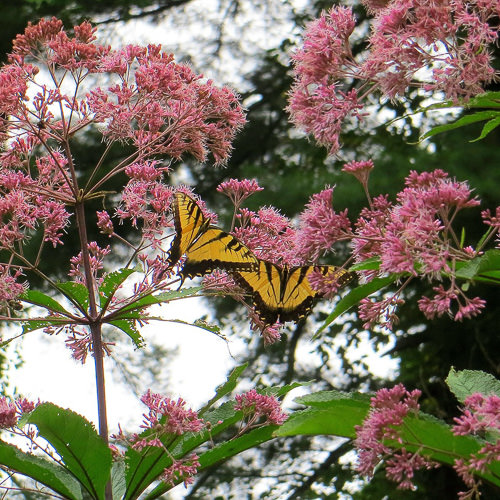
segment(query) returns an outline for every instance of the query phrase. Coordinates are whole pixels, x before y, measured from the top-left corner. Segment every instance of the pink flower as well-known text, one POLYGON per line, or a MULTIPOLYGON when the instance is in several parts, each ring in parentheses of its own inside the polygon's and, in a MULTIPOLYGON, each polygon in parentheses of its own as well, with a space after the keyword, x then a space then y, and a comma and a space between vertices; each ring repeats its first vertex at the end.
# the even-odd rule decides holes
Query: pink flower
POLYGON ((396 451, 384 444, 387 440, 395 440, 403 444, 398 430, 404 425, 404 418, 410 413, 418 413, 419 409, 418 399, 421 393, 418 389, 409 393, 401 383, 391 389, 382 389, 376 392, 376 396, 371 398, 371 408, 367 417, 361 426, 356 426, 357 435, 355 445, 358 451, 358 470, 364 475, 372 475, 376 467, 382 459, 386 462, 386 473, 388 478, 398 483, 398 488, 405 489, 413 489, 412 478, 416 469, 436 467, 436 463, 426 459, 417 453, 409 453, 404 446, 396 451))
POLYGON ((36 403, 29 400, 25 398, 20 397, 16 399, 15 403, 17 407, 20 414, 32 412, 40 402, 40 400, 36 403))
POLYGON ((368 329, 372 328, 377 324, 384 328, 392 330, 393 325, 399 321, 399 319, 396 313, 398 307, 404 304, 404 301, 395 294, 378 302, 365 298, 360 301, 358 310, 360 319, 364 321, 363 328, 368 329))
POLYGON ((320 267, 316 267, 311 274, 307 278, 312 288, 320 293, 321 296, 327 298, 332 298, 338 295, 338 290, 353 278, 353 274, 344 272, 343 270, 334 270, 326 275, 320 267))
POLYGON ((347 209, 339 213, 335 212, 332 205, 333 193, 333 188, 329 188, 312 196, 304 211, 299 215, 299 228, 296 234, 296 247, 294 251, 300 258, 306 262, 310 260, 315 261, 323 254, 331 250, 335 243, 352 237, 351 223, 347 215, 347 209))
POLYGON ((281 340, 281 332, 283 325, 279 323, 275 323, 274 325, 265 325, 258 328, 261 332, 262 337, 264 342, 264 346, 268 346, 273 344, 281 340))
POLYGON ((305 30, 303 48, 297 51, 292 57, 295 67, 296 74, 300 76, 302 85, 306 86, 310 83, 317 83, 329 79, 335 79, 335 72, 345 61, 350 59, 351 53, 348 40, 355 27, 355 18, 350 8, 337 6, 332 8, 327 12, 323 12, 319 18, 308 23, 305 30))
POLYGON ((480 202, 475 198, 471 198, 471 191, 466 183, 459 183, 449 178, 446 173, 440 170, 419 174, 412 171, 406 180, 407 187, 398 194, 398 204, 392 208, 389 221, 385 229, 384 240, 381 245, 381 270, 393 272, 408 272, 415 275, 439 273, 443 270, 449 272, 448 263, 450 246, 447 239, 443 239, 443 235, 452 234, 451 221, 457 211, 463 208, 475 206, 480 202))
POLYGON ((6 397, 0 397, 0 428, 4 429, 14 427, 17 423, 18 418, 17 413, 16 405, 12 402, 8 401, 6 397))
POLYGON ((149 413, 144 415, 144 422, 142 428, 161 429, 162 432, 167 433, 180 435, 186 432, 198 432, 203 428, 204 424, 203 420, 199 419, 196 412, 190 409, 185 408, 186 402, 180 398, 176 401, 151 392, 149 389, 140 399, 149 409, 149 413), (164 425, 160 421, 162 417, 166 417, 164 425))
POLYGON ((105 211, 97 211, 96 214, 98 218, 97 225, 103 234, 107 234, 110 238, 114 232, 114 228, 113 223, 109 214, 105 211))
MULTIPOLYGON (((353 239, 353 254, 357 262, 360 262, 373 257, 379 257, 381 253, 381 247, 384 240, 385 228, 390 220, 391 210, 393 205, 388 199, 387 195, 380 195, 372 200, 371 207, 364 207, 361 212, 359 217, 355 224, 355 235, 353 239)), ((373 276, 375 273, 363 272, 368 277, 373 276)))
POLYGON ((463 416, 454 418, 456 423, 453 429, 454 434, 458 435, 475 434, 482 434, 487 431, 500 430, 500 397, 494 394, 487 396, 479 393, 475 393, 467 397, 464 403, 463 416))
POLYGON ((109 49, 93 43, 95 30, 87 21, 74 28, 75 34, 74 38, 69 38, 63 28, 62 21, 53 17, 49 19, 43 19, 35 25, 29 23, 23 35, 17 35, 13 43, 13 55, 23 57, 35 54, 43 47, 48 47, 50 51, 50 61, 66 69, 73 70, 84 68, 88 70, 97 71, 99 57, 107 53, 109 49))
POLYGON ((199 458, 196 454, 192 454, 188 457, 180 460, 174 460, 170 467, 164 469, 161 478, 162 481, 173 486, 179 482, 183 481, 185 488, 194 481, 193 477, 197 472, 198 468, 200 467, 199 458))
POLYGON ((252 180, 244 179, 240 181, 236 179, 232 179, 222 182, 217 188, 218 192, 226 194, 231 200, 236 208, 240 207, 243 201, 256 192, 263 190, 255 179, 252 180))
POLYGON ((290 220, 271 207, 263 207, 256 213, 242 208, 237 216, 242 222, 242 226, 235 228, 233 232, 235 236, 245 244, 259 258, 276 263, 292 265, 297 265, 302 263, 295 251, 295 230, 291 225, 290 220))
POLYGON ((464 302, 460 301, 458 310, 454 317, 454 321, 461 321, 465 318, 470 319, 475 316, 479 315, 486 305, 486 301, 479 297, 469 298, 462 294, 463 301, 464 302))
POLYGON ((16 280, 21 277, 23 273, 19 270, 16 270, 12 276, 11 271, 7 266, 0 265, 0 303, 4 304, 8 304, 10 301, 14 301, 20 298, 20 297, 25 291, 25 286, 16 280))
POLYGON ((354 161, 344 164, 342 171, 348 173, 352 174, 363 186, 366 192, 368 188, 368 181, 371 170, 373 170, 374 166, 373 161, 370 160, 366 161, 354 161))
POLYGON ((427 319, 432 319, 441 316, 445 313, 450 313, 452 300, 457 300, 457 295, 453 289, 445 290, 443 286, 440 285, 432 288, 436 293, 433 298, 425 297, 420 298, 418 302, 419 309, 423 312, 427 319))
MULTIPOLYGON (((105 257, 111 252, 111 248, 109 245, 105 248, 101 248, 96 242, 90 242, 88 245, 90 269, 97 283, 102 283, 103 277, 100 272, 103 268, 103 262, 105 257)), ((81 251, 78 255, 70 259, 71 267, 69 275, 75 277, 78 282, 85 284, 87 279, 84 270, 84 262, 82 253, 81 251)))
POLYGON ((287 414, 282 411, 278 400, 274 397, 260 394, 254 389, 235 397, 236 400, 235 409, 240 410, 249 418, 249 424, 254 425, 257 420, 261 418, 266 419, 262 425, 281 425, 287 418, 287 414))
POLYGON ((405 94, 412 87, 423 89, 429 93, 444 93, 446 99, 458 102, 483 92, 484 88, 498 78, 498 71, 494 69, 492 52, 498 39, 498 3, 494 0, 477 2, 455 1, 391 0, 367 0, 363 3, 374 17, 371 34, 366 41, 369 51, 363 52, 362 59, 356 60, 351 52, 350 39, 355 27, 355 20, 351 9, 336 6, 307 25, 304 35, 303 47, 293 55, 295 78, 290 94, 288 110, 294 124, 313 136, 319 144, 326 146, 333 155, 340 146, 340 132, 345 122, 349 126, 353 119, 363 117, 363 103, 371 93, 378 92, 392 100, 405 94))
MULTIPOLYGON (((88 354, 92 354, 94 350, 92 336, 89 330, 73 324, 63 326, 61 330, 65 331, 67 335, 65 342, 66 346, 71 350, 73 359, 84 364, 86 361, 88 354)), ((111 354, 111 350, 114 343, 110 342, 106 342, 102 341, 102 350, 103 354, 108 356, 111 354)), ((50 327, 44 329, 44 332, 50 334, 54 333, 50 327)))
POLYGON ((172 55, 162 53, 160 46, 151 45, 146 48, 128 47, 127 51, 109 55, 105 67, 119 67, 122 74, 124 65, 129 66, 129 79, 105 89, 95 89, 88 96, 89 107, 95 114, 95 120, 106 124, 105 134, 112 140, 131 140, 138 147, 146 147, 151 154, 161 154, 180 159, 186 152, 205 162, 210 152, 218 164, 226 162, 230 153, 232 140, 245 121, 242 109, 234 93, 227 88, 218 88, 210 80, 204 81, 186 65, 175 63, 172 55))
MULTIPOLYGON (((465 400, 461 416, 454 419, 453 433, 456 435, 489 435, 492 442, 488 442, 475 453, 470 455, 467 459, 455 459, 454 468, 467 485, 473 490, 477 490, 478 480, 475 476, 476 472, 486 473, 490 464, 500 461, 500 442, 497 436, 500 429, 500 397, 494 394, 488 396, 478 393, 474 393, 465 400)), ((468 498, 465 491, 461 498, 468 498)))

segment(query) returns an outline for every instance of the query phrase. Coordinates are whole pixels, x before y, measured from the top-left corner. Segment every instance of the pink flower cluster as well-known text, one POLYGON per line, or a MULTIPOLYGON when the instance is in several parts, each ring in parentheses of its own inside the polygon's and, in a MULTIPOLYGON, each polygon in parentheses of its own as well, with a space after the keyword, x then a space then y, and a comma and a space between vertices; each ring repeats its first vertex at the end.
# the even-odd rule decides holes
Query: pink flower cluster
MULTIPOLYGON (((166 229, 173 225, 169 211, 173 190, 166 181, 172 162, 190 155, 201 161, 211 159, 216 164, 224 164, 231 152, 231 142, 245 122, 244 112, 235 93, 197 74, 187 65, 177 63, 172 55, 162 52, 159 45, 144 47, 130 45, 118 50, 97 43, 95 30, 87 21, 67 32, 59 19, 53 18, 29 24, 24 33, 16 37, 8 62, 0 68, 0 140, 4 146, 0 154, 0 249, 6 260, 0 266, 3 277, 0 304, 18 298, 25 286, 14 281, 37 268, 42 259, 48 259, 46 246, 62 246, 67 227, 73 219, 79 230, 81 253, 70 260, 70 276, 93 292, 102 281, 105 262, 111 250, 88 242, 87 223, 93 219, 88 212, 90 201, 100 198, 109 210, 97 213, 97 225, 103 233, 127 245, 132 260, 137 257, 144 264, 146 277, 133 290, 148 293, 165 286, 163 279, 165 269, 163 243, 166 229), (95 125, 105 138, 101 156, 88 172, 81 171, 82 165, 70 149, 73 136, 95 125), (115 142, 130 145, 130 155, 115 163, 109 159, 108 153, 115 142), (128 222, 141 234, 126 241, 114 231, 116 218, 120 224, 128 222), (88 89, 88 75, 104 72, 109 86, 88 89), (111 179, 124 174, 128 180, 118 196, 108 190, 111 179), (41 248, 25 252, 23 247, 35 233, 41 236, 41 248), (158 254, 153 257, 145 251, 151 247, 158 254), (45 69, 51 78, 42 78, 45 69)), ((69 326, 70 337, 67 342, 78 359, 84 360, 91 344, 87 333, 69 326)), ((74 317, 84 322, 88 312, 82 309, 74 317)), ((116 301, 105 305, 113 308, 116 301)))
POLYGON ((182 480, 185 487, 192 483, 200 465, 198 455, 193 454, 188 457, 180 460, 174 460, 173 464, 169 467, 165 468, 160 479, 164 482, 173 486, 182 480))
POLYGON ((217 187, 217 191, 226 194, 230 198, 236 209, 240 207, 243 201, 253 194, 263 190, 255 179, 250 180, 244 179, 240 181, 236 179, 229 179, 228 181, 224 181, 217 187))
MULTIPOLYGON (((111 247, 102 248, 95 242, 90 242, 88 246, 90 270, 96 282, 100 284, 103 279, 101 273, 103 269, 103 262, 105 258, 111 251, 111 247)), ((71 267, 69 275, 74 277, 77 282, 84 284, 86 284, 86 279, 84 267, 84 259, 81 251, 78 255, 70 259, 71 267)))
MULTIPOLYGON (((182 458, 175 458, 169 449, 176 437, 188 432, 199 432, 206 426, 203 420, 199 419, 196 412, 185 407, 186 403, 181 397, 176 401, 148 390, 140 399, 148 407, 149 412, 143 415, 144 421, 141 427, 147 431, 141 436, 134 434, 130 438, 126 438, 120 426, 118 435, 111 436, 127 446, 139 451, 151 447, 161 448, 172 461, 171 465, 165 468, 159 479, 173 486, 182 481, 186 487, 193 482, 193 478, 200 466, 199 457, 194 453, 182 458)), ((115 445, 111 445, 112 452, 117 456, 122 456, 119 448, 115 445)))
POLYGON ((129 141, 145 151, 177 158, 187 153, 204 162, 210 152, 217 163, 222 163, 227 159, 235 133, 244 123, 243 111, 234 93, 227 88, 218 88, 211 82, 194 73, 188 65, 175 63, 172 55, 162 53, 160 45, 151 45, 146 48, 135 46, 128 46, 121 50, 109 52, 100 62, 100 70, 117 73, 121 81, 105 90, 98 88, 88 94, 88 105, 96 121, 106 124, 105 134, 109 140, 129 141))
POLYGON ((244 415, 249 418, 247 426, 254 426, 260 419, 264 418, 264 422, 260 425, 280 425, 288 418, 287 414, 282 411, 278 400, 273 396, 269 396, 260 394, 254 389, 235 397, 236 400, 235 409, 243 411, 244 415))
POLYGON ((335 212, 333 208, 333 194, 334 188, 328 188, 318 193, 313 195, 299 217, 299 229, 296 235, 296 252, 305 262, 312 261, 316 262, 320 256, 332 251, 332 246, 337 242, 352 238, 351 223, 347 215, 347 209, 340 212, 335 212))
POLYGON ((219 88, 184 65, 175 62, 172 55, 163 53, 160 46, 139 47, 130 46, 114 51, 95 42, 94 29, 86 22, 74 28, 74 37, 64 31, 60 19, 42 19, 37 25, 29 25, 24 34, 16 37, 9 63, 0 69, 0 131, 7 146, 0 156, 3 168, 0 174, 0 214, 4 222, 0 226, 0 245, 6 249, 24 238, 39 224, 45 229, 44 239, 55 246, 62 243, 61 239, 70 216, 66 208, 81 196, 73 162, 51 144, 62 144, 64 140, 92 123, 99 123, 108 142, 131 142, 137 150, 130 163, 124 162, 111 169, 83 194, 90 195, 114 175, 124 171, 130 179, 117 215, 122 219, 130 218, 133 224, 143 218, 146 236, 154 240, 166 225, 165 216, 172 192, 162 184, 162 175, 169 172, 168 162, 161 164, 151 159, 152 155, 175 159, 189 153, 204 162, 210 153, 217 163, 223 163, 230 155, 232 139, 245 122, 243 111, 234 93, 227 88, 219 88), (29 58, 46 65, 56 72, 59 67, 72 73, 78 89, 88 73, 107 73, 118 82, 105 89, 97 88, 84 95, 78 90, 72 95, 63 94, 56 78, 53 87, 35 80, 39 69, 26 63, 29 58), (28 167, 34 148, 40 147, 47 153, 35 159, 36 169, 28 167), (40 90, 31 98, 28 89, 32 86, 40 90))
POLYGON ((189 432, 197 432, 203 429, 204 425, 203 420, 199 419, 196 412, 188 408, 185 408, 186 403, 181 397, 176 401, 158 394, 152 393, 149 389, 140 399, 147 406, 149 410, 148 414, 144 414, 144 421, 141 427, 155 431, 153 434, 135 442, 133 446, 139 450, 147 446, 165 447, 159 437, 170 434, 179 435, 189 432))
POLYGON ((369 476, 373 475, 375 467, 384 459, 387 477, 398 483, 398 489, 413 489, 413 479, 415 471, 424 468, 429 469, 438 465, 434 462, 429 460, 417 453, 409 453, 404 446, 396 450, 387 445, 386 441, 395 441, 402 445, 404 444, 400 436, 400 429, 404 424, 404 418, 409 414, 418 413, 419 409, 418 399, 421 393, 418 389, 409 393, 401 383, 391 389, 382 389, 377 392, 376 396, 371 399, 371 406, 370 413, 361 426, 356 427, 357 436, 355 441, 355 445, 358 451, 358 470, 361 474, 369 476))
POLYGON ((16 426, 19 418, 22 414, 31 412, 40 403, 35 403, 30 401, 25 398, 19 397, 14 401, 10 401, 5 397, 0 397, 0 429, 5 429, 12 428, 16 426))
MULTIPOLYGON (((487 443, 483 446, 467 460, 461 459, 455 460, 454 468, 466 484, 473 492, 477 486, 477 481, 473 474, 477 472, 486 472, 487 466, 494 462, 500 462, 500 439, 498 439, 500 428, 500 397, 494 394, 487 396, 479 393, 475 393, 468 397, 465 401, 462 411, 463 415, 454 419, 455 423, 453 430, 454 435, 478 435, 482 437, 489 436, 491 441, 487 443)), ((468 492, 463 492, 461 498, 468 498, 468 492)))
POLYGON ((25 292, 25 287, 16 280, 23 274, 20 270, 16 270, 11 276, 11 271, 8 266, 0 265, 0 305, 8 309, 11 302, 19 298, 25 292))
MULTIPOLYGON (((355 444, 358 450, 358 470, 365 475, 373 475, 375 468, 383 459, 387 477, 398 483, 398 489, 412 489, 414 473, 417 469, 437 467, 438 464, 423 457, 421 453, 409 453, 405 448, 400 432, 404 424, 404 418, 409 414, 419 412, 418 399, 421 393, 417 390, 409 392, 400 384, 390 389, 382 389, 372 398, 370 413, 361 426, 356 427, 357 436, 355 444), (390 440, 398 443, 398 449, 394 449, 387 445, 390 440)), ((490 441, 466 459, 455 459, 454 468, 470 489, 470 491, 461 493, 459 497, 464 500, 472 497, 472 492, 477 492, 478 482, 474 475, 478 472, 485 473, 492 462, 500 461, 500 441, 497 434, 500 429, 500 397, 493 395, 486 396, 476 393, 466 399, 462 416, 455 418, 455 424, 452 430, 454 435, 490 435, 490 441)))
MULTIPOLYGON (((441 279, 444 272, 453 276, 456 261, 465 261, 477 256, 477 252, 469 248, 462 248, 459 237, 454 232, 453 221, 461 210, 479 205, 479 201, 466 183, 453 180, 443 170, 419 173, 411 171, 405 182, 406 186, 398 195, 396 203, 392 204, 383 195, 370 201, 370 207, 363 209, 355 226, 353 244, 355 259, 360 262, 373 257, 380 257, 380 271, 387 273, 407 273, 411 276, 426 277, 430 279, 441 279)), ((453 314, 455 320, 470 318, 480 313, 486 303, 478 297, 468 298, 452 277, 448 289, 441 284, 433 288, 435 294, 431 297, 422 297, 419 301, 419 307, 429 319, 445 314, 453 314), (452 313, 454 304, 458 306, 452 313)), ((394 314, 394 307, 400 304, 402 299, 396 295, 380 302, 363 300, 360 306, 360 314, 367 326, 375 324, 382 317, 386 318, 384 325, 390 328, 397 318, 394 314)), ((374 277, 375 273, 370 271, 365 274, 368 279, 374 277)))
POLYGON ((498 18, 500 10, 497 0, 472 1, 456 0, 366 0, 364 3, 370 13, 375 16, 367 45, 371 48, 358 63, 351 52, 350 38, 355 29, 355 20, 351 9, 336 5, 306 26, 303 47, 292 56, 295 67, 295 83, 291 89, 288 110, 294 123, 316 138, 318 143, 327 147, 332 155, 340 148, 339 137, 343 122, 363 117, 363 102, 370 93, 376 91, 391 99, 404 94, 411 86, 433 93, 444 93, 445 98, 457 102, 482 92, 485 86, 499 77, 492 64, 492 49, 498 39, 498 18))
MULTIPOLYGON (((328 188, 313 196, 299 217, 298 225, 294 226, 289 218, 280 214, 274 207, 264 207, 255 212, 240 207, 237 217, 240 222, 240 226, 234 229, 234 235, 253 251, 258 258, 270 261, 279 265, 295 266, 302 265, 315 261, 322 255, 332 250, 335 243, 352 237, 351 224, 347 216, 347 210, 340 212, 335 211, 332 204, 333 196, 333 188, 328 188)), ((245 198, 251 194, 249 180, 237 181, 232 179, 231 184, 227 183, 218 187, 218 191, 223 191, 232 199, 238 198, 245 188, 245 198)))

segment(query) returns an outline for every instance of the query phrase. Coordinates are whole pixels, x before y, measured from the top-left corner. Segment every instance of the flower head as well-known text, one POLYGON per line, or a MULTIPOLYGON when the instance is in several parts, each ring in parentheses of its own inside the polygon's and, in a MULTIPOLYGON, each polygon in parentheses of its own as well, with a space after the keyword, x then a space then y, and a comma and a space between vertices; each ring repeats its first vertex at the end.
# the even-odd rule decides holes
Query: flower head
POLYGON ((162 481, 173 486, 181 481, 183 482, 185 487, 186 487, 194 481, 193 477, 197 472, 198 468, 200 467, 199 458, 196 454, 192 453, 189 457, 178 460, 174 460, 170 467, 165 468, 161 476, 162 481))
POLYGON ((198 432, 203 428, 204 424, 203 420, 199 419, 196 412, 188 408, 185 408, 186 403, 181 397, 175 401, 171 399, 152 392, 149 390, 141 397, 141 401, 149 408, 149 413, 144 415, 144 419, 143 428, 159 429, 163 432, 167 433, 180 435, 186 432, 198 432), (166 417, 163 424, 163 417, 166 417))
POLYGON ((374 166, 372 159, 367 161, 354 161, 344 164, 342 171, 348 173, 352 174, 363 186, 366 192, 367 191, 368 181, 370 173, 373 170, 374 166))
POLYGON ((17 423, 18 418, 16 405, 12 402, 8 401, 6 397, 0 397, 0 428, 9 428, 14 427, 17 423))
POLYGON ((332 208, 333 188, 328 188, 312 196, 304 211, 299 215, 299 227, 296 234, 296 246, 294 250, 303 261, 316 261, 324 253, 331 250, 336 242, 347 239, 352 236, 351 223, 347 215, 347 209, 338 213, 332 208))
POLYGON ((246 416, 249 417, 252 423, 261 418, 265 418, 263 425, 271 424, 280 425, 287 419, 287 415, 281 410, 279 402, 275 397, 260 394, 254 389, 235 397, 236 400, 235 409, 243 411, 246 416))
POLYGON ((264 190, 259 186, 257 181, 255 180, 244 179, 240 181, 236 179, 232 179, 222 182, 217 188, 218 192, 226 194, 232 201, 235 207, 239 208, 244 200, 256 192, 264 190))
POLYGON ((409 453, 404 446, 400 449, 395 451, 386 444, 387 440, 391 441, 395 440, 402 444, 402 440, 400 436, 400 429, 406 416, 411 413, 417 413, 419 409, 418 399, 421 394, 419 390, 407 391, 401 383, 390 389, 382 389, 376 392, 376 396, 371 398, 371 408, 368 416, 361 426, 356 426, 357 437, 355 443, 358 453, 358 470, 365 475, 372 475, 375 468, 381 460, 386 460, 386 476, 397 483, 400 489, 412 489, 414 471, 423 468, 436 467, 435 463, 416 453, 409 453))

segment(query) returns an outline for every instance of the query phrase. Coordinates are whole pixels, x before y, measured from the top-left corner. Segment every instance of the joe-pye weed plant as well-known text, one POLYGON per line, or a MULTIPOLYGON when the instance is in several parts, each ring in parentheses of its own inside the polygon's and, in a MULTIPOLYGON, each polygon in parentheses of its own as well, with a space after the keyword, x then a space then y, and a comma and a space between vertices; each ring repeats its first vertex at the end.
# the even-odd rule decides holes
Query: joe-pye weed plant
MULTIPOLYGON (((196 413, 181 399, 173 400, 148 390, 141 399, 148 409, 139 435, 120 431, 109 444, 103 364, 112 347, 106 342, 106 327, 121 331, 139 348, 143 341, 139 328, 148 318, 148 308, 156 303, 171 307, 175 300, 199 293, 200 287, 178 289, 177 267, 168 266, 166 236, 172 233, 171 207, 175 191, 168 178, 172 164, 186 157, 217 165, 227 161, 233 138, 246 119, 233 91, 218 87, 155 46, 128 46, 117 51, 96 43, 92 26, 85 22, 68 34, 57 19, 39 21, 16 38, 9 62, 0 69, 0 130, 3 149, 0 158, 0 227, 2 320, 23 325, 23 333, 42 330, 64 340, 77 361, 85 362, 90 354, 95 364, 98 410, 98 433, 82 417, 48 403, 1 399, 1 427, 26 438, 31 445, 27 452, 0 441, 0 462, 7 471, 27 475, 62 498, 154 498, 181 482, 189 484, 197 472, 274 437, 301 434, 331 434, 357 440, 361 474, 372 474, 376 465, 383 462, 389 476, 403 488, 412 488, 413 470, 453 463, 475 495, 480 479, 500 485, 498 458, 498 384, 483 376, 451 372, 448 383, 464 406, 464 416, 453 429, 419 412, 418 393, 398 386, 369 399, 363 395, 330 392, 306 395, 297 400, 307 408, 285 416, 276 398, 284 396, 294 385, 244 393, 220 403, 234 388, 243 368, 236 369, 208 403, 196 413), (72 140, 95 126, 103 136, 102 155, 89 172, 82 172, 79 159, 72 154, 72 140), (65 264, 57 260, 57 252, 74 226, 81 251, 65 264), (70 279, 62 283, 50 275, 49 260, 66 269, 70 279), (102 240, 89 242, 89 224, 97 224, 102 240), (119 266, 112 244, 119 244, 128 251, 119 266), (115 164, 108 160, 114 147, 128 152, 115 164), (130 238, 121 237, 117 224, 127 224, 134 230, 130 238), (95 74, 106 75, 106 87, 92 88, 95 74), (29 286, 33 277, 43 284, 39 291, 29 286), (91 212, 96 199, 103 209, 91 212), (51 445, 36 444, 39 436, 51 445), (45 310, 34 318, 30 312, 45 310), (459 390, 467 384, 470 394, 459 390)), ((498 250, 485 250, 498 235, 500 213, 482 212, 488 230, 476 246, 465 245, 452 226, 458 211, 479 205, 466 182, 457 182, 444 171, 410 173, 396 201, 370 195, 367 182, 374 165, 370 160, 345 164, 344 171, 358 177, 368 197, 367 206, 355 222, 332 208, 333 187, 313 196, 295 224, 268 206, 255 213, 240 207, 245 198, 260 188, 252 181, 230 180, 219 187, 235 203, 235 216, 242 224, 233 233, 259 257, 287 267, 315 263, 339 241, 352 241, 352 255, 347 262, 359 275, 361 283, 339 302, 327 322, 361 301, 360 314, 368 329, 378 322, 388 329, 398 320, 394 310, 404 302, 404 288, 411 279, 437 281, 432 296, 420 299, 420 309, 429 318, 446 313, 461 321, 478 315, 487 305, 478 297, 469 297, 460 281, 484 280, 496 285, 500 267, 498 250), (366 297, 393 283, 400 283, 396 292, 375 303, 366 297)), ((295 122, 333 152, 338 151, 341 121, 351 112, 362 118, 360 95, 338 89, 340 78, 365 78, 362 97, 379 90, 391 98, 402 92, 420 66, 436 61, 430 56, 411 59, 424 51, 411 37, 420 37, 426 25, 418 17, 405 19, 399 8, 399 24, 386 15, 372 43, 382 43, 384 30, 400 29, 408 50, 376 52, 377 58, 355 75, 347 46, 355 21, 346 9, 334 9, 309 26, 303 48, 295 54, 296 82, 290 96, 290 111, 295 122), (405 56, 384 66, 381 56, 405 56), (409 62, 413 72, 401 69, 409 62)), ((419 85, 432 92, 449 74, 454 83, 450 99, 469 99, 494 77, 487 67, 488 58, 472 59, 476 42, 486 52, 491 39, 478 28, 472 12, 461 10, 457 1, 459 20, 466 20, 479 35, 464 46, 447 44, 463 66, 466 54, 483 69, 476 82, 460 85, 460 71, 439 67, 433 82, 419 85)), ((240 295, 230 276, 215 274, 205 280, 205 288, 240 295)), ((254 329, 260 329, 266 343, 278 341, 281 325, 262 325, 250 311, 254 329)), ((313 284, 326 297, 337 294, 337 284, 319 279, 313 284)), ((389 14, 376 2, 367 2, 376 15, 389 14)), ((430 29, 429 40, 444 35, 430 29)), ((491 7, 476 1, 478 11, 491 7)), ((387 7, 401 7, 400 2, 389 2, 387 7)))

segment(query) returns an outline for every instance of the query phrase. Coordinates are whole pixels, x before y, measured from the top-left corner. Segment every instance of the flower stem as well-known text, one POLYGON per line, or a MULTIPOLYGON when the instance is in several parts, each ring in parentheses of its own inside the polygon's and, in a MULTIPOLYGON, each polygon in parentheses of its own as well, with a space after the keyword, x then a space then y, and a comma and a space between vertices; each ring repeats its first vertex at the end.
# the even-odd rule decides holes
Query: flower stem
MULTIPOLYGON (((92 343, 95 366, 96 385, 98 412, 99 434, 107 446, 109 444, 105 388, 105 382, 103 356, 102 341, 102 323, 98 316, 95 282, 91 267, 85 220, 84 204, 83 200, 78 200, 75 205, 75 211, 81 246, 86 285, 89 293, 89 325, 92 337, 92 343)), ((111 483, 109 481, 106 486, 105 498, 108 500, 112 499, 111 483)))

